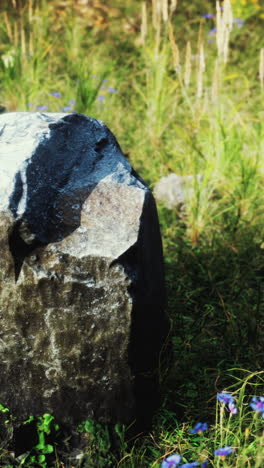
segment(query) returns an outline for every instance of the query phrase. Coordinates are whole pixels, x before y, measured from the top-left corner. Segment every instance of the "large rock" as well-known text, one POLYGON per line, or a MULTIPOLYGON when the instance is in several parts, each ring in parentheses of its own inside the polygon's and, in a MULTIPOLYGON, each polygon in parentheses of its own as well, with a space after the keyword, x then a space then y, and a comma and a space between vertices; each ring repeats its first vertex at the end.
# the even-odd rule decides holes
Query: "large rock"
POLYGON ((114 136, 102 122, 79 114, 10 113, 0 116, 0 322, 0 402, 6 406, 21 420, 50 411, 61 423, 74 424, 91 417, 106 423, 131 421, 135 416, 143 423, 149 420, 156 401, 159 353, 168 330, 168 324, 164 309, 165 298, 161 241, 155 204, 152 194, 124 157, 114 136))

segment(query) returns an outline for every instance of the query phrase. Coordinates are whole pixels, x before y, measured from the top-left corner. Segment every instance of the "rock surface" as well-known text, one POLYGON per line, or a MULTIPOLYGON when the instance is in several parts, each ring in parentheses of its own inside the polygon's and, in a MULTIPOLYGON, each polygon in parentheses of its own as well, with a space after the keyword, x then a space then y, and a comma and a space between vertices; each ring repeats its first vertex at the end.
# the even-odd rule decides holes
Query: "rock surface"
POLYGON ((174 173, 169 175, 161 178, 157 183, 154 188, 154 192, 156 199, 164 203, 165 206, 169 209, 175 208, 184 213, 186 210, 186 204, 188 203, 188 199, 193 195, 194 191, 195 184, 201 185, 202 179, 202 175, 199 174, 195 176, 194 175, 180 176, 174 173))
POLYGON ((155 204, 152 194, 124 157, 114 136, 102 122, 79 114, 11 113, 0 115, 0 322, 0 400, 19 420, 49 412, 59 421, 66 424, 75 424, 88 418, 95 418, 102 423, 129 422, 136 417, 143 425, 148 422, 156 402, 157 369, 160 350, 169 327, 164 309, 165 298, 161 241, 155 204))

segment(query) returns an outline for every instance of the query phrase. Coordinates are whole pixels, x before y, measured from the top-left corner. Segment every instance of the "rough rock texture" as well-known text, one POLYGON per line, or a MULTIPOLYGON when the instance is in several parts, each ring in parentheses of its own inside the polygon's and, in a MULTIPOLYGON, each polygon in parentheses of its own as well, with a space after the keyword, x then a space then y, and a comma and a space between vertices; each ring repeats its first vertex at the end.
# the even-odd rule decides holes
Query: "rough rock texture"
POLYGON ((136 415, 143 425, 148 422, 156 402, 158 355, 169 328, 164 309, 165 299, 161 242, 155 204, 152 194, 124 157, 114 136, 102 122, 79 114, 9 113, 0 116, 0 329, 0 402, 6 406, 21 420, 50 411, 61 423, 72 424, 93 417, 102 422, 110 423, 118 421, 130 422, 136 415))
POLYGON ((195 176, 191 175, 184 176, 180 176, 174 173, 161 178, 155 186, 154 188, 154 192, 156 199, 164 203, 165 206, 169 209, 176 208, 184 213, 186 210, 186 204, 194 192, 195 183, 200 185, 202 181, 202 175, 199 174, 195 176))

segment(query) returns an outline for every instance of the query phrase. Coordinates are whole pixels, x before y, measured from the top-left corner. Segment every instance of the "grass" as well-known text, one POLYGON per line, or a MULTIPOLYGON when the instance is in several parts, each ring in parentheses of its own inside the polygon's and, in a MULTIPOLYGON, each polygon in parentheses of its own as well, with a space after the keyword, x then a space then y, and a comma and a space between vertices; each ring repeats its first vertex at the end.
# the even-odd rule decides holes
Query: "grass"
POLYGON ((264 131, 263 116, 263 7, 260 2, 236 0, 231 1, 234 17, 246 22, 234 22, 231 29, 230 16, 222 19, 222 27, 212 31, 216 18, 204 18, 202 14, 216 14, 214 2, 204 1, 202 10, 199 1, 179 2, 173 14, 166 14, 166 1, 161 2, 164 8, 160 16, 148 1, 141 9, 141 2, 126 1, 98 2, 91 8, 71 1, 26 0, 1 3, 0 42, 0 103, 10 111, 35 111, 40 106, 45 106, 52 112, 75 110, 105 121, 115 134, 134 167, 152 188, 160 178, 174 172, 180 175, 202 175, 201 184, 194 183, 188 199, 184 217, 178 209, 169 210, 159 202, 158 207, 163 240, 173 354, 169 365, 162 364, 160 377, 164 403, 155 417, 152 434, 129 441, 125 439, 126 429, 117 425, 112 435, 107 428, 90 421, 80 428, 85 455, 83 460, 74 458, 65 440, 50 441, 50 428, 39 421, 42 444, 23 459, 14 459, 7 441, 12 438, 13 422, 3 411, 1 466, 51 466, 53 462, 58 467, 158 467, 170 454, 179 453, 182 457, 181 464, 197 460, 202 464, 207 458, 214 467, 260 467, 264 456, 263 419, 249 407, 251 396, 263 394, 263 322, 264 318, 263 299, 263 178, 264 131), (216 400, 216 393, 225 390, 231 392, 237 402, 238 414, 234 415, 216 400), (207 422, 210 428, 201 434, 190 434, 190 430, 198 421, 207 422), (223 459, 213 453, 215 449, 230 445, 235 451, 223 459), (50 444, 53 448, 51 454, 44 452, 50 444), (116 450, 111 450, 113 439, 116 450))

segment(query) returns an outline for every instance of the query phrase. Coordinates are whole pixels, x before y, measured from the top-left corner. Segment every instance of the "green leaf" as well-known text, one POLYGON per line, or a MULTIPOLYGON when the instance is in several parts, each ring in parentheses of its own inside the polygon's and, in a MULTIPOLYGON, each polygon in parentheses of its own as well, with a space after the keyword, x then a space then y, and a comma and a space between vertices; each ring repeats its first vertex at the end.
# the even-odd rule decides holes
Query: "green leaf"
POLYGON ((43 453, 47 454, 55 452, 54 451, 54 449, 52 445, 48 444, 44 447, 43 452, 43 453))
POLYGON ((9 412, 9 409, 0 404, 0 412, 4 413, 9 412))
POLYGON ((27 420, 23 422, 23 426, 24 425, 31 423, 33 421, 34 421, 35 418, 32 416, 30 416, 27 420))

